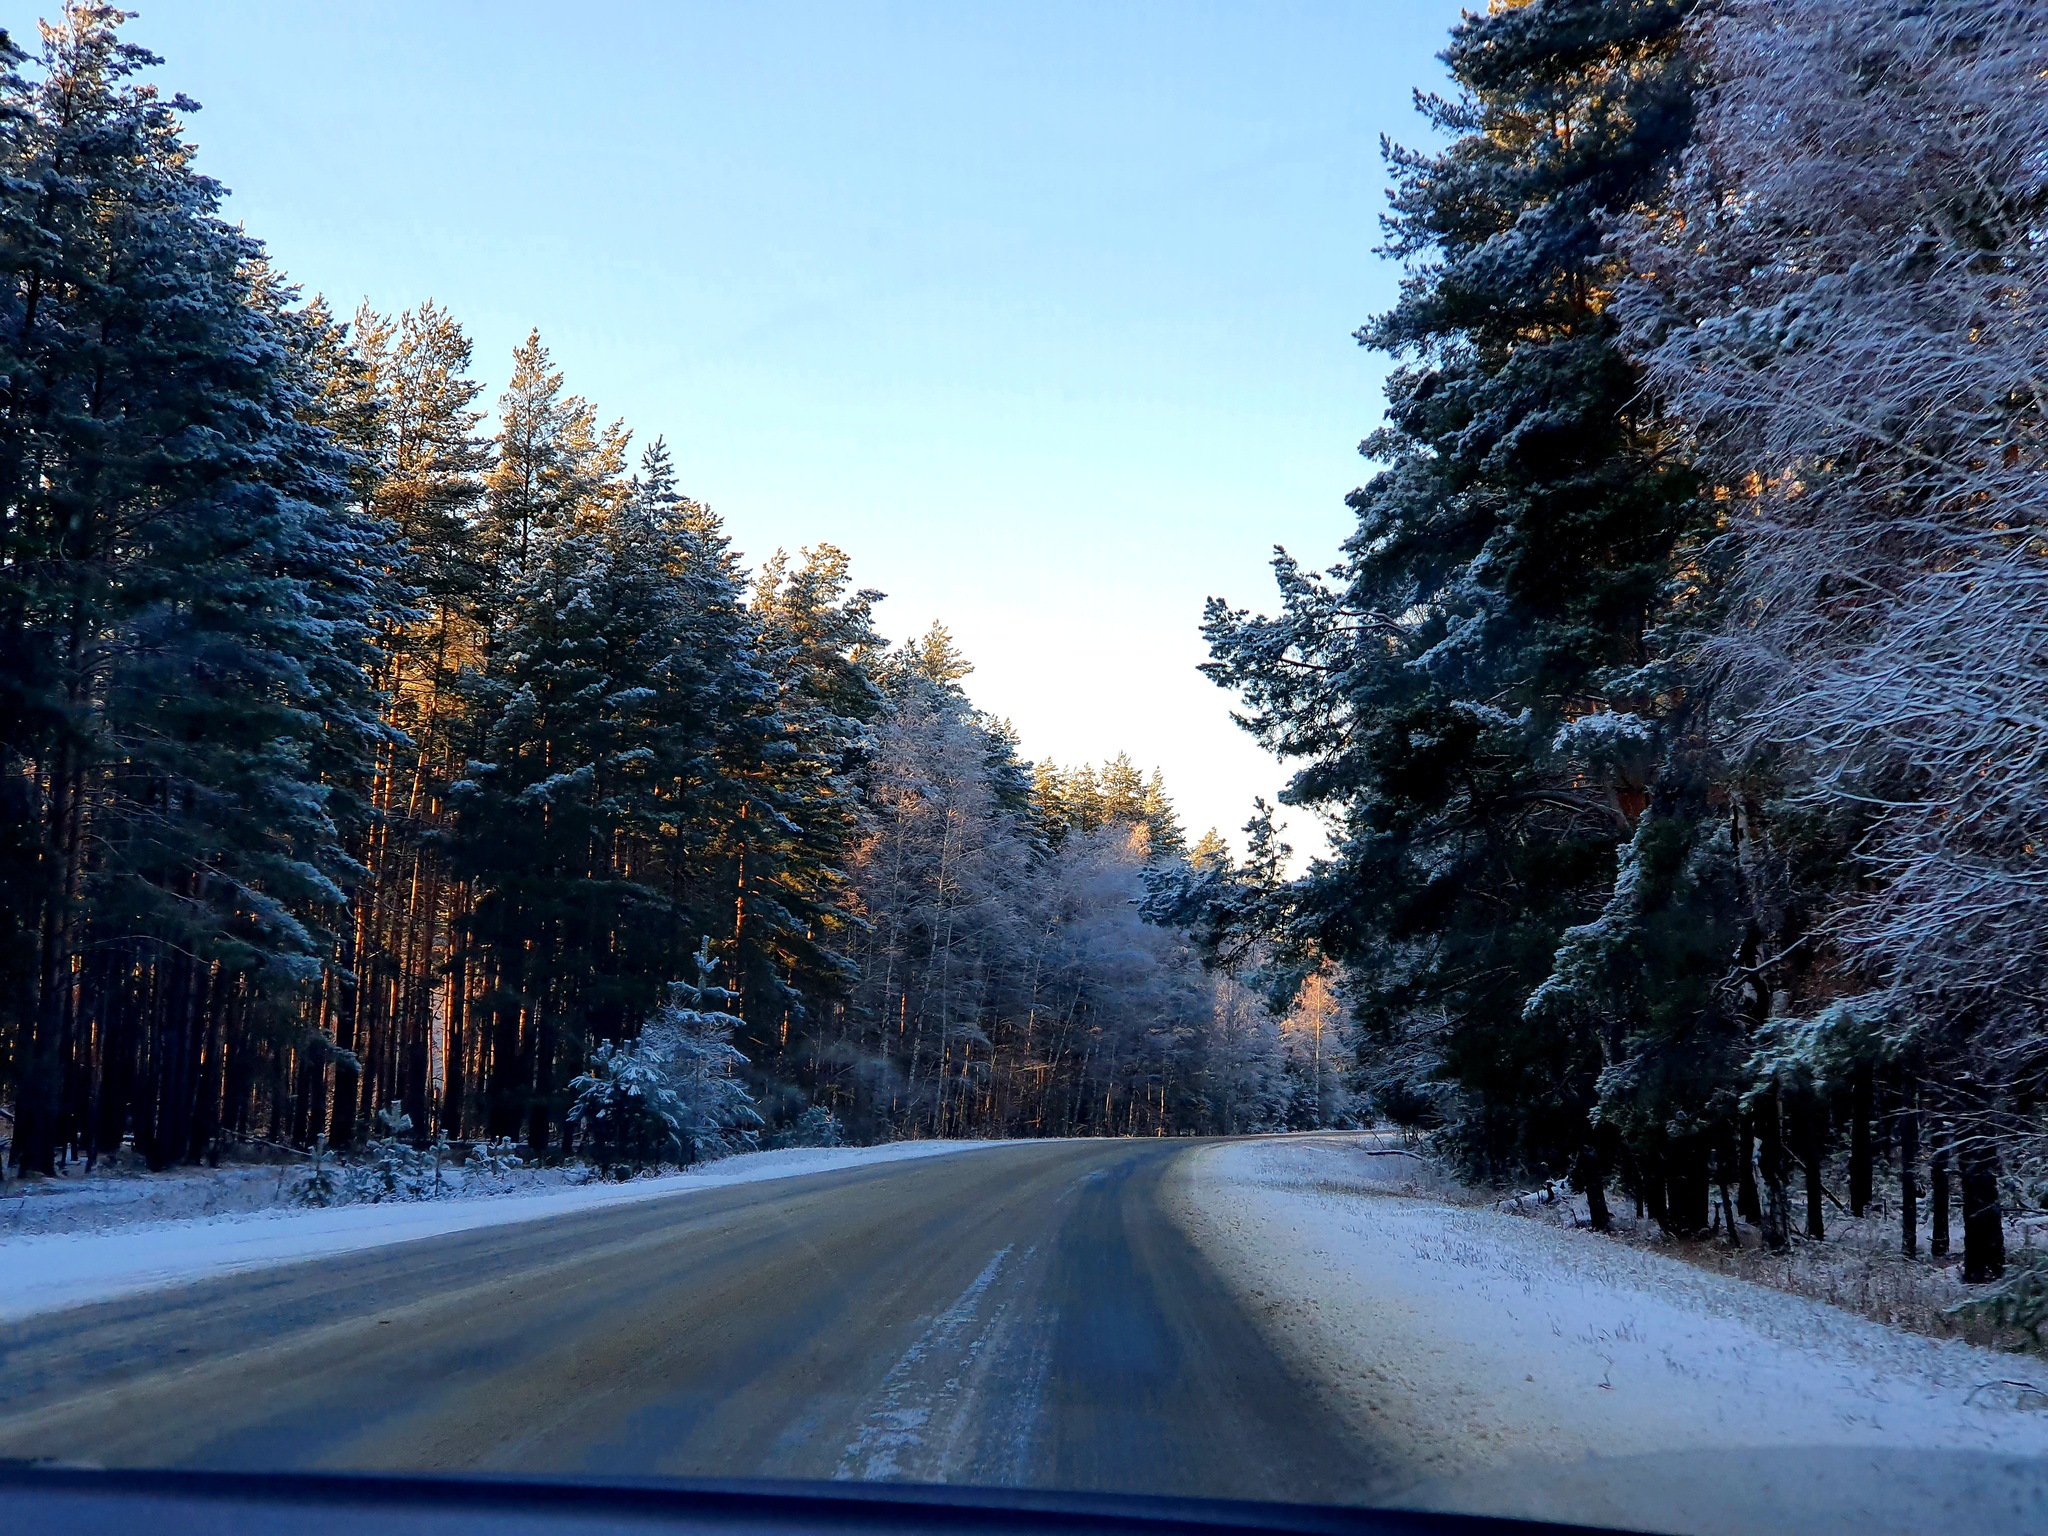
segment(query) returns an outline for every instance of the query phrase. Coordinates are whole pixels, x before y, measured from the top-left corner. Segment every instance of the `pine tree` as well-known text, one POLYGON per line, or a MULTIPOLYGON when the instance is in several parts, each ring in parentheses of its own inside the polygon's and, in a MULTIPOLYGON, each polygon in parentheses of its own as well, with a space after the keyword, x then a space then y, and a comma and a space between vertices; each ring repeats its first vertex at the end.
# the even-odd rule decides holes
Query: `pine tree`
POLYGON ((665 764, 660 672, 676 643, 675 554, 650 509, 634 506, 623 476, 624 433, 595 434, 593 410, 578 397, 566 397, 536 337, 516 353, 514 382, 502 403, 499 461, 489 477, 483 522, 497 589, 483 668, 470 689, 485 722, 478 759, 457 786, 459 867, 474 887, 466 928, 488 982, 490 1134, 511 1134, 523 1124, 530 1144, 543 1149, 566 1108, 565 1083, 591 1039, 621 1035, 626 1018, 648 1006, 670 942, 669 908, 658 889, 637 878, 628 824, 665 764))
POLYGON ((730 920, 722 925, 731 958, 728 973, 748 1026, 746 1036, 756 1061, 779 1062, 809 1016, 807 998, 818 1002, 843 993, 852 976, 837 947, 846 924, 844 861, 857 827, 856 773, 870 725, 886 706, 876 675, 884 650, 871 616, 881 593, 851 587, 850 562, 843 552, 829 545, 806 551, 794 568, 780 551, 764 563, 754 585, 752 604, 760 666, 776 683, 774 712, 731 738, 721 766, 730 814, 721 817, 723 862, 729 880, 730 920))
POLYGON ((945 625, 935 620, 924 635, 911 647, 908 659, 918 672, 934 684, 944 686, 956 684, 972 673, 973 667, 958 648, 950 631, 945 625))
POLYGON ((486 479, 486 498, 481 530, 482 555, 495 580, 518 579, 535 559, 543 558, 551 541, 567 533, 579 518, 597 515, 622 496, 626 435, 620 423, 600 429, 594 409, 580 396, 564 395, 564 380, 535 330, 515 351, 512 381, 500 400, 497 457, 486 479))
POLYGON ((217 216, 220 188, 194 171, 179 119, 193 104, 134 82, 154 56, 119 39, 122 12, 79 5, 44 30, 37 79, 6 73, 0 362, 14 391, 0 434, 0 506, 6 510, 0 652, 8 658, 7 778, 16 785, 10 846, 33 849, 34 878, 8 891, 15 935, 35 934, 33 969, 10 999, 18 1041, 16 1163, 48 1172, 58 1141, 115 1141, 132 1100, 138 1143, 157 1165, 217 1146, 229 1061, 275 1043, 297 1020, 301 989, 319 978, 348 873, 331 786, 349 777, 376 733, 367 695, 381 529, 345 508, 352 462, 323 425, 315 362, 319 325, 287 313, 288 293, 260 266, 261 247, 217 216))
MULTIPOLYGON (((1588 716, 1611 716, 1610 734, 1654 736, 1657 700, 1632 681, 1666 590, 1671 553, 1692 515, 1694 484, 1619 347, 1608 303, 1621 268, 1603 241, 1610 218, 1657 194, 1689 125, 1689 67, 1677 48, 1685 0, 1557 0, 1468 15, 1445 54, 1460 95, 1423 100, 1432 124, 1455 138, 1439 155, 1388 151, 1397 178, 1388 251, 1411 264, 1399 305, 1360 332, 1359 340, 1404 359, 1388 384, 1387 425, 1362 447, 1386 467, 1350 498, 1359 522, 1330 585, 1278 556, 1282 614, 1263 620, 1212 601, 1206 622, 1215 680, 1245 693, 1253 729, 1280 755, 1304 762, 1283 798, 1337 815, 1336 851, 1291 892, 1289 942, 1317 947, 1360 977, 1364 1012, 1387 1056, 1458 1089, 1454 1137, 1473 1164, 1564 1166, 1580 1152, 1602 1064, 1599 1040, 1581 1028, 1523 1016, 1565 928, 1597 913, 1646 797, 1640 761, 1623 752, 1589 760, 1565 730, 1588 716)), ((1395 1096, 1444 1099, 1419 1080, 1395 1096)))
MULTIPOLYGON (((454 958, 462 893, 440 848, 451 826, 448 793, 475 738, 462 678, 482 663, 477 607, 484 583, 474 534, 491 448, 480 436, 469 339, 448 314, 429 302, 391 321, 365 305, 358 310, 343 364, 362 378, 375 410, 353 409, 351 438, 368 472, 357 488, 358 503, 396 528, 401 540, 385 581, 408 594, 409 606, 380 639, 385 662, 376 675, 387 733, 368 792, 373 811, 355 850, 368 875, 356 892, 345 960, 354 979, 330 1010, 338 1054, 331 1111, 306 1104, 307 1120, 331 1119, 334 1144, 347 1146, 370 1104, 401 1099, 421 1136, 449 1118, 433 1100, 436 1087, 448 1088, 449 993, 443 972, 454 958)), ((456 1050, 452 1102, 461 1105, 461 1051, 456 1050)))
POLYGON ((739 1021, 720 1007, 731 995, 712 983, 716 965, 707 939, 693 958, 697 981, 672 983, 667 1000, 629 1044, 606 1042, 596 1048, 589 1069, 569 1084, 573 1097, 567 1119, 581 1128, 600 1167, 624 1157, 636 1170, 667 1155, 688 1162, 724 1155, 750 1144, 761 1117, 737 1072, 747 1061, 730 1042, 739 1021))
POLYGON ((1288 1123, 1300 1128, 1322 1129, 1351 1123, 1353 1114, 1350 1078, 1356 1067, 1357 1031, 1339 991, 1333 969, 1325 965, 1312 969, 1301 982, 1279 1025, 1286 1067, 1295 1084, 1294 1104, 1288 1123))

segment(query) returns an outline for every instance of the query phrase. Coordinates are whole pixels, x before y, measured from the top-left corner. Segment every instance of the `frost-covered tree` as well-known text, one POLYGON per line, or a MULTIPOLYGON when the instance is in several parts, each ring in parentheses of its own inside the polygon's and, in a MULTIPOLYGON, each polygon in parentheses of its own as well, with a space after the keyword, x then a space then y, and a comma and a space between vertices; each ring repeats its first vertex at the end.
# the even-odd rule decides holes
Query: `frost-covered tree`
POLYGON ((131 1104, 137 1144, 159 1165, 213 1147, 233 1084, 222 1076, 238 1040, 246 1063, 296 1025, 301 988, 318 985, 349 877, 334 793, 377 734, 368 694, 383 530, 347 507, 351 460, 320 420, 315 326, 295 320, 289 291, 260 266, 261 246, 218 216, 221 188, 195 170, 181 122, 192 102, 160 95, 135 77, 157 60, 121 37, 124 12, 78 4, 46 27, 33 65, 10 42, 0 53, 0 369, 11 382, 0 437, 0 742, 5 758, 6 948, 16 1164, 49 1172, 59 1140, 118 1145, 131 1104))
POLYGON ((2039 939, 2048 911, 2038 852, 2048 841, 2048 734, 2038 704, 2048 672, 2048 573, 2043 542, 2044 211, 2048 211, 2048 38, 2037 7, 2014 0, 1948 0, 1907 8, 1737 0, 1705 16, 1697 42, 1710 81, 1696 144, 1670 206, 1637 220, 1631 240, 1644 278, 1624 306, 1653 383, 1693 425, 1704 461, 1722 484, 1724 526, 1739 557, 1726 627, 1708 657, 1747 723, 1739 745, 1783 765, 1791 810, 1835 821, 1853 841, 1853 881, 1812 929, 1771 934, 1776 952, 1826 947, 1832 964, 1770 967, 1759 980, 1774 996, 1771 1062, 1896 1061, 1937 1073, 1951 1114, 1984 1134, 1963 1138, 1981 1204, 1989 1187, 1988 1150, 2048 1063, 2039 1020, 2047 976, 2039 939))
POLYGON ((888 674, 889 713, 878 723, 863 786, 864 834, 854 851, 856 910, 864 922, 851 947, 860 971, 853 1001, 870 1060, 889 1063, 894 1117, 940 1133, 953 1128, 972 1112, 967 1100, 987 1094, 996 1046, 989 1030, 1019 1003, 1019 960, 1034 932, 1021 898, 1029 878, 1029 830, 1001 797, 990 762, 999 745, 955 685, 958 666, 930 667, 929 647, 910 650, 888 674))
POLYGON ((1359 1033, 1349 1005, 1341 995, 1333 968, 1325 964, 1306 974, 1278 1025, 1285 1066, 1295 1085, 1289 1123, 1301 1128, 1320 1129, 1353 1123, 1357 1114, 1350 1082, 1356 1071, 1359 1033))
POLYGON ((958 684, 969 670, 955 648, 928 635, 892 653, 875 669, 886 696, 861 772, 862 832, 849 861, 856 930, 848 949, 857 975, 844 1006, 815 1035, 821 1087, 837 1096, 863 1133, 885 1128, 928 1134, 1120 1132, 1194 1128, 1205 1123, 1200 1056, 1205 984, 1186 935, 1147 921, 1139 905, 1153 860, 1150 818, 1172 815, 1156 776, 1149 786, 1123 756, 1112 760, 1113 809, 1093 771, 1053 774, 1020 762, 1010 727, 975 709, 958 684), (1046 787, 1088 785, 1085 802, 1073 794, 1046 787))
POLYGON ((1279 1023, 1258 992, 1224 971, 1209 980, 1209 1006, 1202 1030, 1202 1082, 1211 1130, 1227 1135, 1287 1129, 1296 1088, 1290 1077, 1279 1023))
POLYGON ((579 1127, 600 1167, 624 1160, 637 1169, 670 1158, 686 1163, 725 1155, 749 1145, 762 1120, 739 1072, 747 1062, 731 1041, 742 1021, 723 1010, 734 994, 713 984, 717 963, 705 939, 693 958, 696 981, 671 983, 666 1001, 630 1043, 600 1043, 586 1072, 572 1080, 568 1119, 579 1127))
POLYGON ((1333 851, 1278 901, 1239 903, 1244 915, 1278 921, 1282 947, 1320 953, 1347 968, 1383 1065, 1402 1064, 1382 1102, 1444 1118, 1447 1138, 1477 1167, 1566 1166, 1584 1156, 1603 1061, 1599 1036, 1574 1019, 1524 1015, 1565 929, 1597 913, 1647 795, 1639 753, 1593 751, 1588 717, 1615 716, 1606 737, 1654 736, 1664 694, 1644 668, 1674 549, 1694 514, 1692 475, 1671 453, 1673 435, 1622 349, 1609 303, 1623 266, 1604 241, 1610 220, 1656 195, 1688 130, 1690 69, 1679 45, 1685 0, 1546 0, 1467 13, 1444 55, 1458 92, 1421 103, 1450 145, 1436 154, 1388 151, 1396 179, 1387 252, 1409 263, 1400 302, 1358 336, 1400 360, 1387 388, 1386 425, 1362 446, 1383 468, 1349 499, 1358 524, 1327 579, 1279 555, 1280 613, 1260 618, 1213 600, 1206 621, 1214 680, 1243 694, 1249 725, 1274 752, 1301 765, 1282 798, 1333 818, 1333 851))

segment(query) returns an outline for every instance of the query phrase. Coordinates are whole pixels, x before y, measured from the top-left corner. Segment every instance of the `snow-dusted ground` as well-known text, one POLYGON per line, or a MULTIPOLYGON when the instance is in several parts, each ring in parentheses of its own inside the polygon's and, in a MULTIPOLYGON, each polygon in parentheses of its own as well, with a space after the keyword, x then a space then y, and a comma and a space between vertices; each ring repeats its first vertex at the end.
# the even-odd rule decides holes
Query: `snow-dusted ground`
MULTIPOLYGON (((0 1236, 0 1322, 246 1270, 481 1228, 749 1183, 958 1152, 1001 1143, 969 1141, 912 1141, 865 1148, 793 1149, 738 1155, 683 1173, 616 1183, 563 1184, 540 1192, 485 1194, 423 1202, 353 1205, 327 1209, 268 1209, 155 1221, 133 1219, 144 1208, 125 1186, 107 1208, 132 1219, 110 1228, 0 1236)), ((170 1210, 186 1206, 207 1177, 225 1186, 224 1203, 250 1199, 242 1174, 252 1175, 260 1195, 278 1180, 277 1170, 249 1169, 168 1181, 157 1186, 170 1210)))
POLYGON ((2048 1363, 1894 1331, 1821 1303, 1756 1286, 1587 1233, 1430 1199, 1409 1159, 1367 1156, 1367 1138, 1323 1136, 1231 1144, 1205 1150, 1186 1163, 1174 1193, 1180 1219, 1294 1364, 1323 1390, 1330 1407, 1389 1459, 1385 1495, 1395 1503, 1683 1532, 1969 1530, 1972 1536, 2048 1529, 2048 1396, 2048 1363))
POLYGON ((90 1175, 77 1163, 50 1179, 12 1177, 0 1191, 0 1240, 43 1232, 101 1230, 126 1223, 252 1211, 290 1204, 288 1189, 305 1165, 299 1162, 180 1168, 152 1174, 143 1170, 138 1163, 121 1168, 104 1161, 90 1175))

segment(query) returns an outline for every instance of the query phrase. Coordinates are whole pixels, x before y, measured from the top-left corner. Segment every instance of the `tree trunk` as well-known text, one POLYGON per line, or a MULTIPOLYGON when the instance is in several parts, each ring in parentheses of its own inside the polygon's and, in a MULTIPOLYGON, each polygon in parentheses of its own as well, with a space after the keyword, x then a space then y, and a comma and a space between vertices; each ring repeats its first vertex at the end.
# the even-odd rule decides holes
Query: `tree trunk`
POLYGON ((1660 1147, 1638 1158, 1639 1202, 1647 1208, 1647 1214, 1661 1230, 1669 1231, 1669 1209, 1667 1201, 1668 1158, 1664 1148, 1660 1147))
MULTIPOLYGON (((85 773, 75 745, 62 745, 50 775, 47 816, 42 833, 41 855, 53 877, 41 894, 35 989, 24 1032, 27 1037, 16 1066, 12 1152, 17 1171, 53 1174, 62 1102, 64 1061, 67 1054, 73 956, 78 935, 72 931, 73 908, 80 894, 85 773)), ((74 709, 83 702, 77 682, 84 634, 84 604, 73 596, 66 672, 74 681, 67 694, 74 709)))
POLYGON ((1946 1258, 1950 1251, 1950 1224, 1951 1190, 1949 1154, 1946 1140, 1937 1121, 1935 1146, 1930 1161, 1931 1202, 1929 1251, 1933 1258, 1946 1258))
POLYGON ((1760 1230, 1763 1226, 1763 1215, 1756 1175, 1753 1126, 1749 1115, 1743 1115, 1736 1130, 1737 1210, 1742 1218, 1760 1230))
POLYGON ((1902 1090, 1899 1130, 1901 1205, 1901 1253, 1908 1258, 1916 1257, 1918 1252, 1918 1201, 1917 1162, 1919 1155, 1919 1126, 1917 1086, 1909 1080, 1902 1090))
POLYGON ((1997 1184, 1998 1164, 1996 1149, 1975 1138, 1961 1149, 1959 1156, 1964 1235, 1963 1280, 1969 1284, 2000 1279, 2005 1269, 2005 1258, 2002 1216, 1997 1184))
POLYGON ((1790 1216, 1786 1150, 1784 1146, 1782 1092, 1775 1090, 1767 1097, 1758 1101, 1756 1112, 1762 1182, 1761 1229, 1765 1244, 1774 1251, 1786 1251, 1790 1245, 1790 1216))
POLYGON ((545 1155, 549 1144, 549 1094, 554 1065, 555 1031, 552 1013, 543 1013, 536 1028, 531 1057, 531 1070, 527 1082, 531 1098, 528 1105, 526 1133, 528 1144, 535 1154, 545 1155))
POLYGON ((1605 1173, 1595 1147, 1589 1142, 1582 1148, 1574 1172, 1574 1182, 1587 1198, 1591 1230, 1604 1233, 1612 1230, 1611 1213, 1607 1204, 1605 1188, 1605 1173))
POLYGON ((1674 1236, 1691 1237, 1706 1233, 1711 1223, 1711 1192, 1705 1140, 1699 1137, 1691 1137, 1671 1145, 1666 1154, 1666 1194, 1665 1229, 1674 1236))
POLYGON ((1873 1178, 1872 1125, 1874 1106, 1874 1073, 1867 1063, 1854 1068, 1851 1087, 1852 1107, 1849 1177, 1849 1203, 1851 1215, 1861 1218, 1871 1203, 1873 1178))
POLYGON ((330 1144, 337 1149, 353 1147, 357 1124, 362 1112, 362 1076, 359 1065, 366 1047, 360 1023, 364 1009, 363 996, 366 983, 359 977, 349 984, 344 1004, 336 1010, 335 1028, 337 1049, 352 1054, 346 1058, 337 1058, 334 1069, 334 1083, 328 1126, 330 1144))
POLYGON ((1824 1102, 1816 1095, 1809 1095, 1801 1116, 1802 1142, 1801 1154, 1805 1169, 1806 1215, 1805 1230, 1808 1237, 1817 1241, 1825 1238, 1824 1198, 1825 1194, 1822 1182, 1826 1132, 1826 1112, 1824 1102))

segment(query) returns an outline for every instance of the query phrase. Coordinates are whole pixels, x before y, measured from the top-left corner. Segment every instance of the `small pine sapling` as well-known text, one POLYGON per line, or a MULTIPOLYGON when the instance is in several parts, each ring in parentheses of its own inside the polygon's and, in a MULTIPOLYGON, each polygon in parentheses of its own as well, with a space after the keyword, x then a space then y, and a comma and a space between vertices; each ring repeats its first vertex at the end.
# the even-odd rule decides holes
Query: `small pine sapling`
POLYGON ((291 1198, 298 1203, 316 1207, 327 1207, 341 1203, 346 1197, 345 1188, 328 1159, 329 1149, 326 1134, 315 1137, 310 1166, 304 1169, 291 1190, 291 1198))
POLYGON ((367 1161, 350 1171, 349 1198, 370 1203, 431 1198, 438 1188, 438 1158, 413 1146, 408 1138, 414 1125, 410 1117, 396 1102, 377 1111, 375 1118, 381 1134, 371 1140, 367 1161))
POLYGON ((570 1083, 574 1098, 567 1118, 581 1129, 588 1155, 599 1169, 630 1164, 633 1171, 682 1151, 685 1113, 664 1059, 649 1031, 633 1043, 601 1042, 593 1052, 589 1069, 570 1083))
POLYGON ((753 1146, 763 1119, 738 1072, 749 1061, 731 1042, 743 1020, 724 1010, 739 994, 713 983, 719 961, 711 955, 707 936, 693 958, 697 981, 671 983, 668 1000, 643 1032, 642 1041, 663 1060, 684 1111, 679 1129, 686 1162, 716 1158, 753 1146))
POLYGON ((581 1127, 594 1162, 602 1169, 615 1158, 637 1170, 668 1155, 685 1163, 722 1156, 751 1145, 762 1118, 737 1071, 748 1059, 730 1042, 742 1020, 723 1009, 737 995, 712 981, 718 964, 705 938, 694 957, 697 981, 671 983, 668 998, 631 1044, 603 1044, 593 1053, 590 1070, 573 1081, 570 1120, 581 1127))
POLYGON ((468 1146, 463 1165, 465 1173, 469 1178, 496 1182, 508 1178, 524 1166, 517 1145, 511 1137, 473 1140, 468 1146))
POLYGON ((814 1104, 807 1107, 782 1131, 771 1138, 770 1145, 776 1148, 826 1148, 844 1145, 844 1126, 828 1106, 814 1104))

